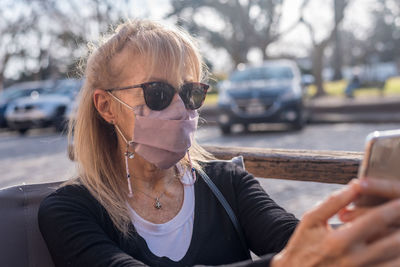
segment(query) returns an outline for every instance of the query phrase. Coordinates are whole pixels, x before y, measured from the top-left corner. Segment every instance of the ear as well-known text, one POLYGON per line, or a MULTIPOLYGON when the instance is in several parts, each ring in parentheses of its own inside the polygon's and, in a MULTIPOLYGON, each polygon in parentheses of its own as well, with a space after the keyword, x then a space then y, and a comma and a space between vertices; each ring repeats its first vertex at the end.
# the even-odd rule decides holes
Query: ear
POLYGON ((106 122, 114 124, 115 119, 115 115, 112 108, 112 102, 111 104, 112 99, 106 91, 100 89, 96 89, 94 92, 93 97, 94 104, 97 110, 106 122))

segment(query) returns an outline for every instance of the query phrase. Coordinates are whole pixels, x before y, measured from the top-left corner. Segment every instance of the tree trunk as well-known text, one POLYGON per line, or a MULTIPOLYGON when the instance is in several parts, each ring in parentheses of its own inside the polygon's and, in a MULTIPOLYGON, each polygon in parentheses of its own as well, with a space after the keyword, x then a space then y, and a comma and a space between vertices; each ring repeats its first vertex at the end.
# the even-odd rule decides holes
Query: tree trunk
POLYGON ((313 52, 313 59, 312 70, 315 81, 315 84, 317 88, 317 93, 316 91, 315 97, 326 95, 325 91, 324 89, 322 71, 323 73, 323 67, 324 51, 326 46, 321 44, 316 46, 315 45, 313 52))
POLYGON ((245 55, 242 51, 237 52, 231 53, 231 57, 235 65, 235 67, 241 63, 246 63, 247 61, 247 57, 246 59, 247 51, 245 55))
POLYGON ((263 61, 265 61, 269 59, 269 56, 267 52, 268 46, 269 44, 262 47, 260 47, 263 53, 263 61))
POLYGON ((4 73, 6 69, 6 67, 9 61, 10 60, 12 55, 10 53, 6 53, 3 58, 0 67, 2 64, 2 67, 0 69, 0 90, 1 92, 4 88, 3 89, 4 83, 4 73))
MULTIPOLYGON (((334 48, 333 61, 333 65, 334 73, 333 80, 338 80, 342 79, 342 68, 343 62, 342 57, 343 59, 343 53, 340 33, 339 28, 340 27, 334 27, 333 32, 334 48)), ((339 24, 343 18, 344 8, 345 10, 345 4, 343 0, 335 0, 334 3, 334 13, 335 25, 339 25, 339 24)))
POLYGON ((263 52, 263 61, 264 61, 268 60, 268 56, 266 51, 265 50, 267 49, 264 49, 263 52))
MULTIPOLYGON (((334 34, 338 27, 344 16, 344 11, 346 7, 350 0, 334 0, 335 7, 335 20, 334 27, 326 39, 318 43, 315 40, 315 34, 314 29, 310 23, 304 20, 303 16, 301 20, 308 28, 312 39, 313 44, 312 61, 313 63, 312 70, 314 77, 317 90, 315 97, 326 95, 325 90, 324 92, 323 78, 322 76, 324 64, 323 65, 324 56, 324 52, 328 44, 332 41, 335 36, 334 34)), ((302 6, 303 9, 309 1, 305 0, 302 6)))
POLYGON ((334 71, 333 80, 341 80, 342 78, 342 67, 343 63, 342 56, 343 51, 342 49, 340 37, 340 34, 337 29, 336 29, 334 33, 334 46, 333 63, 333 67, 334 71))

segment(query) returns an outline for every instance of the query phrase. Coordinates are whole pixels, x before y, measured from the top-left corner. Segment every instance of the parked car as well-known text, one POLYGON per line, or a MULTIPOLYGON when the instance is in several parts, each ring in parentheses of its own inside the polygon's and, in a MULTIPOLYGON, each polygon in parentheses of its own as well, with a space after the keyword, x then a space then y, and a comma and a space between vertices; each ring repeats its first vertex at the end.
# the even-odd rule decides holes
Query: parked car
POLYGON ((283 122, 291 124, 293 128, 298 129, 303 128, 305 121, 303 106, 305 91, 302 84, 300 71, 295 62, 288 60, 265 61, 262 65, 254 66, 249 65, 235 71, 230 75, 229 79, 221 83, 219 89, 218 105, 220 112, 218 119, 219 126, 223 134, 227 134, 231 132, 231 126, 234 124, 242 124, 247 126, 252 123, 283 122))
POLYGON ((11 129, 19 131, 21 134, 25 134, 30 128, 40 128, 54 126, 56 130, 61 131, 65 129, 66 121, 64 120, 66 111, 71 102, 73 102, 81 85, 81 81, 68 79, 66 80, 57 81, 53 90, 42 94, 37 97, 26 97, 17 99, 9 105, 6 111, 6 116, 7 122, 10 128, 11 129))
POLYGON ((64 114, 64 121, 66 126, 68 125, 69 121, 73 120, 75 118, 77 109, 78 107, 78 101, 76 98, 75 100, 70 102, 68 105, 64 114))
POLYGON ((315 79, 313 75, 311 74, 303 74, 302 77, 302 84, 305 86, 309 86, 315 83, 315 79))
POLYGON ((7 121, 5 117, 5 112, 9 103, 19 98, 24 97, 30 96, 30 97, 34 98, 45 92, 50 91, 54 85, 54 81, 35 81, 31 82, 27 82, 17 83, 11 86, 4 89, 0 94, 0 128, 7 128, 7 121))

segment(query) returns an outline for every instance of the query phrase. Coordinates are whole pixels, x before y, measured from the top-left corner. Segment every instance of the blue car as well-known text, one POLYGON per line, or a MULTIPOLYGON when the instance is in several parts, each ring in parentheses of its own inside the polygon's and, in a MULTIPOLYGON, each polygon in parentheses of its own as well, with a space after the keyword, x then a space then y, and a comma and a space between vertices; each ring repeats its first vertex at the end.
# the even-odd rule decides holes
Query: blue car
POLYGON ((305 123, 305 115, 303 109, 303 103, 305 95, 305 91, 303 86, 300 72, 295 62, 288 60, 274 60, 265 62, 261 65, 253 66, 245 66, 234 71, 230 76, 228 80, 221 83, 219 89, 218 106, 219 110, 218 123, 223 134, 229 134, 231 131, 231 126, 235 124, 241 124, 247 127, 249 124, 258 123, 287 123, 296 129, 302 129, 305 123))

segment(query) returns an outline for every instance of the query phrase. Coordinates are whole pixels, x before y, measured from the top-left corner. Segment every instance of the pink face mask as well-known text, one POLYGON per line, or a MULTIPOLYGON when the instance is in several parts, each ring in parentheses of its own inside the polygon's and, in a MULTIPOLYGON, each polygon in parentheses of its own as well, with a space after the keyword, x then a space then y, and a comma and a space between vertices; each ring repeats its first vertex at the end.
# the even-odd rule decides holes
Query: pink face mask
POLYGON ((198 117, 197 111, 186 109, 184 104, 180 97, 175 97, 169 106, 163 110, 159 111, 150 110, 144 106, 131 107, 111 94, 117 101, 134 111, 135 115, 135 125, 132 139, 129 141, 124 137, 118 127, 116 127, 126 142, 133 147, 134 151, 142 157, 156 166, 161 169, 167 169, 178 163, 185 155, 191 145, 194 133, 197 127, 198 117))

